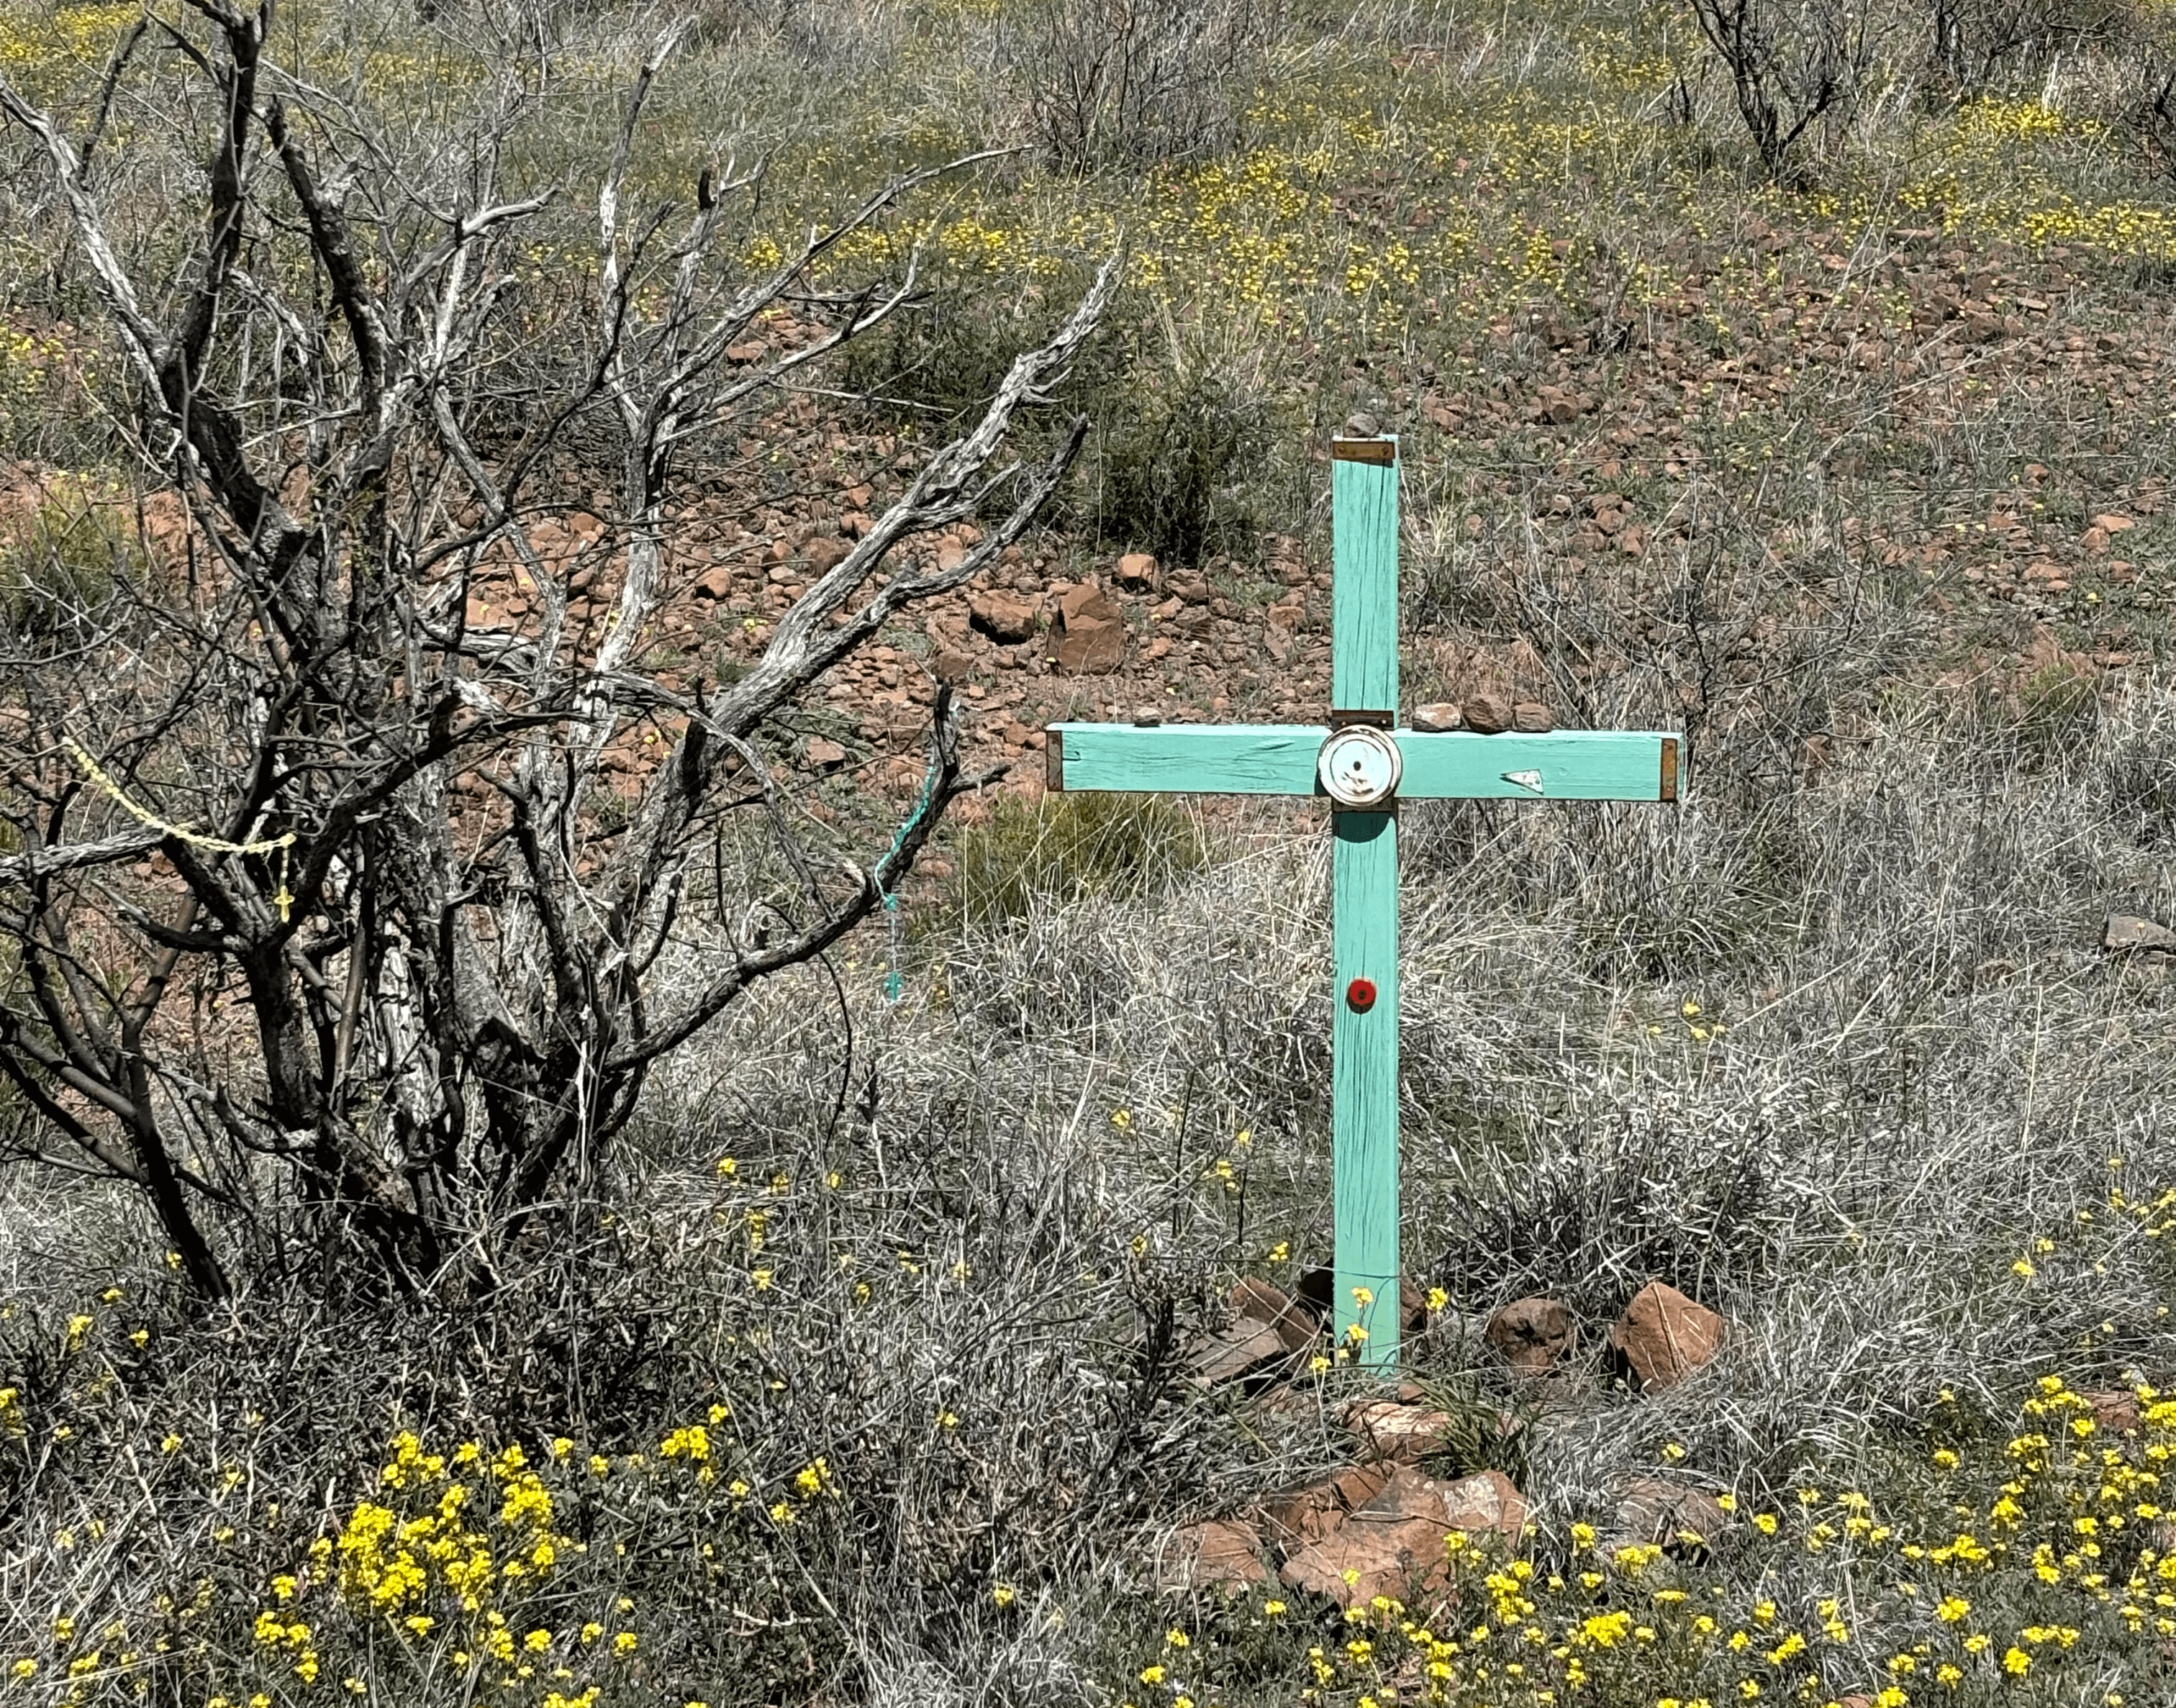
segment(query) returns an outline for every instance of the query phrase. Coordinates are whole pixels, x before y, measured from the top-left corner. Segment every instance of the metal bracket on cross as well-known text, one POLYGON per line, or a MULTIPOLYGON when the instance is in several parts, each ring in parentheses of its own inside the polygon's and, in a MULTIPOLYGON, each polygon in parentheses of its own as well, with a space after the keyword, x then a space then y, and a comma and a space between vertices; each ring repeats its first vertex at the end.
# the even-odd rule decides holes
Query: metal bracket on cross
POLYGON ((1398 802, 1409 798, 1675 801, 1678 788, 1678 737, 1662 732, 1555 732, 1545 734, 1424 732, 1398 727, 1397 463, 1395 438, 1333 441, 1332 697, 1329 726, 1059 723, 1047 729, 1047 786, 1066 791, 1171 791, 1321 797, 1331 805, 1333 938, 1333 1161, 1336 1335, 1370 1367, 1395 1368, 1400 1325, 1398 1134, 1398 802))

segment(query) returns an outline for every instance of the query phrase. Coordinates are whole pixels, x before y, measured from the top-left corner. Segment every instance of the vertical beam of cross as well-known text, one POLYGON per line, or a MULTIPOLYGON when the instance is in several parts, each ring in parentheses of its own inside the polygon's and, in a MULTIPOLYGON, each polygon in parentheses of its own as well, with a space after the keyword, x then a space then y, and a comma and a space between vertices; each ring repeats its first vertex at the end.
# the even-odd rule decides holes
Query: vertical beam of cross
MULTIPOLYGON (((1397 1361, 1400 1319, 1398 1053, 1398 848, 1395 801, 1390 810, 1333 809, 1332 866, 1334 986, 1332 1041, 1335 1328, 1340 1346, 1352 1346, 1368 1367, 1392 1368, 1397 1361)), ((1333 458, 1332 725, 1374 724, 1387 731, 1394 726, 1398 701, 1397 474, 1395 439, 1336 442, 1333 458)))

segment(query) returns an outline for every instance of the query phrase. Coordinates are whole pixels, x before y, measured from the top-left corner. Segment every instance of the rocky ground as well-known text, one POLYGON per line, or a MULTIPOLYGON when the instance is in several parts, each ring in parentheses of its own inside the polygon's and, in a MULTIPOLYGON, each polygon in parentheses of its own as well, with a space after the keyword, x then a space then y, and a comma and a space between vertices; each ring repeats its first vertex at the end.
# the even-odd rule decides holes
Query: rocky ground
MULTIPOLYGON (((1635 645, 1672 623, 1698 564, 1744 558, 1749 527, 1765 591, 1744 596, 1716 664, 1724 684, 1754 689, 1786 662, 1796 615, 1838 602, 1851 576, 1874 576, 1938 638, 1923 661, 1937 685, 2063 668, 2100 678, 2151 663, 2164 643, 2172 559, 2168 477, 2128 438, 2157 412, 2168 369, 2163 310, 2060 248, 2032 258, 1940 247, 1934 233, 1907 230, 1853 244, 1746 235, 1777 267, 1767 284, 1732 285, 1727 253, 1711 276, 1634 312, 1602 296, 1591 311, 1505 321, 1443 359, 1356 368, 1354 426, 1401 432, 1406 475, 1407 685, 1412 699, 1492 694, 1578 722, 1565 665, 1505 611, 1504 582, 1543 607, 1613 606, 1635 645), (1820 454, 1803 469, 1759 471, 1778 422, 1817 427, 1820 454), (1711 331, 1723 319, 1766 340, 1717 356, 1711 331), (1950 458, 2015 462, 2014 476, 1991 487, 1950 458)), ((1330 577, 1323 530, 1262 533, 1248 552, 1178 563, 1046 531, 961 592, 933 601, 836 674, 794 741, 808 768, 859 787, 909 787, 920 780, 927 708, 944 681, 964 697, 971 763, 1008 761, 1024 786, 1049 721, 1143 715, 1314 721, 1327 712, 1330 577)), ((669 524, 677 594, 654 631, 667 688, 754 656, 780 614, 869 526, 928 448, 793 397, 669 524)), ((573 563, 578 612, 600 617, 615 591, 601 492, 532 525, 547 562, 573 563)), ((530 607, 518 571, 502 563, 500 585, 479 586, 472 622, 520 623, 530 607)), ((915 544, 930 561, 952 561, 979 536, 971 525, 915 544)), ((1624 663, 1602 655, 1569 665, 1581 692, 1624 663)), ((815 329, 787 320, 764 335, 787 345, 815 329)))
MULTIPOLYGON (((1471 1339, 1459 1362, 1499 1368, 1516 1398, 1510 1410, 1447 1401, 1440 1387, 1408 1380, 1336 1407, 1334 1422, 1350 1461, 1330 1474, 1297 1483, 1234 1513, 1185 1525, 1165 1538, 1152 1575, 1167 1594, 1308 1591, 1351 1611, 1396 1602, 1426 1618, 1455 1591, 1451 1580, 1466 1539, 1491 1539, 1515 1548, 1528 1535, 1528 1505, 1512 1473, 1524 1463, 1524 1438, 1613 1406, 1635 1406, 1695 1377, 1723 1353, 1732 1330, 1728 1319, 1659 1280, 1638 1291, 1613 1324, 1582 1325, 1563 1301, 1541 1295, 1517 1299, 1474 1322, 1435 1308, 1408 1283, 1402 1301, 1406 1334, 1416 1341, 1471 1339)), ((1189 1360, 1198 1389, 1237 1396, 1271 1439, 1319 1406, 1308 1385, 1333 1362, 1322 1315, 1330 1281, 1319 1270, 1305 1276, 1297 1299, 1257 1277, 1232 1289, 1227 1326, 1194 1344, 1189 1360)), ((1698 1477, 1670 1475, 1669 1466, 1621 1480, 1597 1539, 1604 1556, 1649 1548, 1695 1563, 1725 1546, 1745 1520, 1736 1499, 1698 1477)), ((2135 1449, 2142 1421, 2136 1394, 2112 1388, 2081 1395, 2093 1429, 2135 1449)), ((1871 1694, 1842 1700, 1867 1708, 1871 1694)))

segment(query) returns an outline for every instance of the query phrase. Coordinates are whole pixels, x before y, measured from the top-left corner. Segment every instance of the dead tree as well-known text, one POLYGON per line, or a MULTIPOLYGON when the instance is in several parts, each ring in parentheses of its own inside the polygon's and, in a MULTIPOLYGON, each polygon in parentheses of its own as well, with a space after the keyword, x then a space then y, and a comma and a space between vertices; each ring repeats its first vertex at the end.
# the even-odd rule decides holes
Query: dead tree
POLYGON ((926 791, 880 857, 857 866, 792 849, 798 895, 767 897, 760 930, 722 894, 698 933, 689 911, 721 826, 735 813, 786 821, 758 732, 911 604, 965 584, 1022 534, 1070 466, 1084 422, 1030 467, 1001 463, 1009 429, 1061 378, 1098 320, 1111 269, 1045 345, 1019 356, 973 431, 933 452, 846 557, 813 581, 743 672, 666 683, 646 656, 645 631, 666 596, 674 510, 691 448, 744 424, 787 377, 900 309, 913 279, 827 291, 826 259, 920 180, 899 181, 760 273, 732 259, 759 174, 706 171, 687 204, 630 212, 629 173, 646 98, 677 38, 662 37, 634 80, 597 192, 589 301, 552 383, 501 396, 487 378, 528 357, 518 242, 553 203, 549 189, 505 188, 498 130, 418 171, 273 56, 271 10, 191 0, 196 28, 161 30, 215 117, 196 232, 177 277, 125 259, 94 170, 95 139, 145 28, 121 45, 84 140, 0 81, 0 107, 43 154, 56 220, 82 256, 129 372, 132 449, 148 482, 187 507, 185 563, 138 566, 97 608, 1 628, 0 1070, 34 1118, 24 1154, 139 1187, 196 1289, 223 1294, 244 1234, 350 1244, 401 1286, 487 1276, 507 1232, 548 1205, 596 1194, 653 1065, 700 1034, 759 979, 820 954, 902 884, 963 777, 949 699, 937 696, 926 791), (614 514, 570 558, 547 557, 531 538, 557 466, 573 451, 612 458, 614 514), (600 785, 612 743, 643 721, 661 737, 638 797, 618 808, 600 785), (488 621, 471 601, 481 577, 508 556, 536 590, 526 622, 488 621), (750 361, 751 327, 788 302, 823 334, 750 361), (980 514, 987 531, 960 562, 917 549, 917 537, 980 514), (601 621, 583 621, 571 590, 601 571, 618 589, 601 621))
POLYGON ((1790 189, 1803 189, 1811 182, 1798 149, 1815 123, 1849 110, 1873 62, 1874 26, 1866 0, 1692 0, 1692 8, 1702 32, 1730 73, 1736 104, 1769 179, 1790 189))
POLYGON ((2044 73, 2059 55, 2119 40, 2125 26, 2129 8, 2104 0, 1932 0, 1930 60, 1935 75, 1955 100, 1973 99, 1997 84, 1998 79, 2044 73))
POLYGON ((2148 161, 2162 173, 2176 180, 2176 64, 2149 58, 2141 76, 2139 95, 2131 110, 2132 122, 2148 161))

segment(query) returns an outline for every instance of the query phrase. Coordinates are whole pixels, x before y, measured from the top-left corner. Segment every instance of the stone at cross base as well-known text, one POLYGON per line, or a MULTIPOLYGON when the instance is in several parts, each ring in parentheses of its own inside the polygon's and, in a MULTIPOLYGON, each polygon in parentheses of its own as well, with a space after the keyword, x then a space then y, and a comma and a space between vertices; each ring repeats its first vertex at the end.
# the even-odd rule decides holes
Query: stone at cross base
POLYGON ((1642 1288, 1629 1304, 1611 1334, 1612 1345, 1626 1358, 1644 1391, 1654 1392, 1674 1386, 1714 1358, 1723 1344, 1728 1325, 1722 1316, 1658 1280, 1642 1288))
POLYGON ((1536 1296, 1513 1301, 1492 1315, 1483 1332, 1483 1339, 1505 1357, 1513 1368, 1529 1375, 1543 1373, 1569 1355, 1575 1336, 1575 1323, 1569 1308, 1559 1300, 1536 1296))

